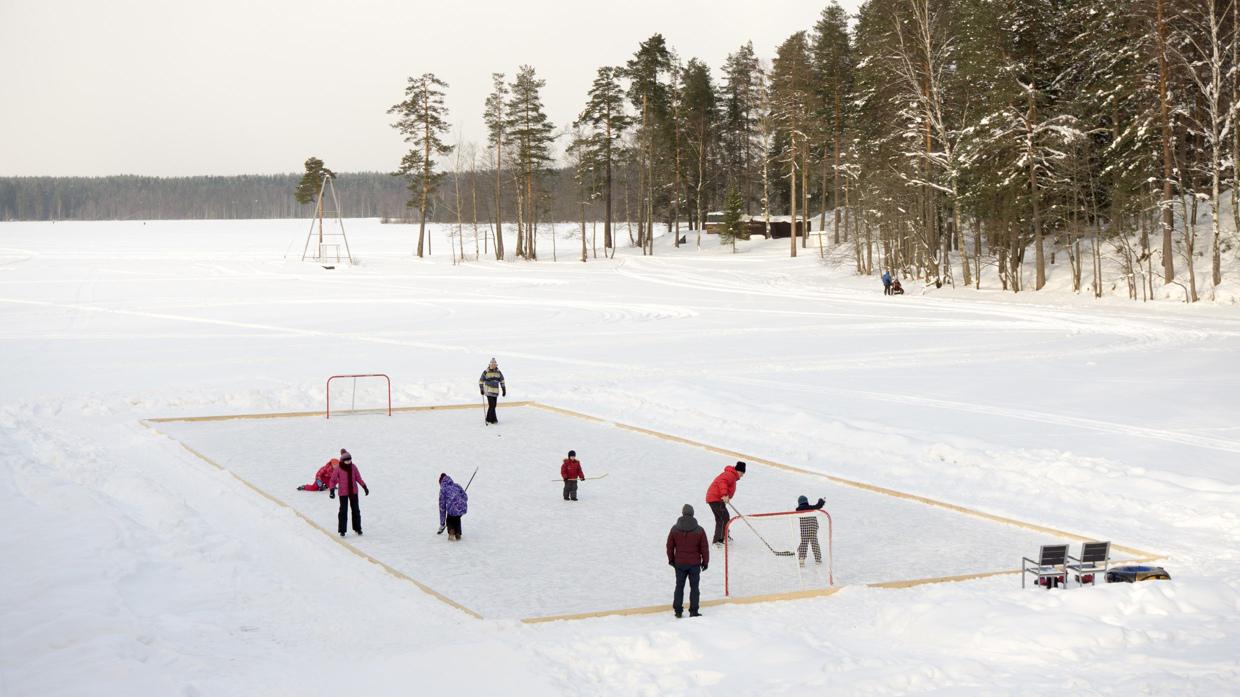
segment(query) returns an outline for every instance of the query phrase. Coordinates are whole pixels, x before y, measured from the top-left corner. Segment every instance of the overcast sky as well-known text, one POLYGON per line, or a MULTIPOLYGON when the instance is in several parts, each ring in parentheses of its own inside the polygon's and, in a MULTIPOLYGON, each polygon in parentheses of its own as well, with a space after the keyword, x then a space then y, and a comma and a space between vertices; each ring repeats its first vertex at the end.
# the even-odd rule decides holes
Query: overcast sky
MULTIPOLYGON (((626 62, 642 40, 659 31, 684 60, 695 56, 709 63, 716 78, 725 56, 750 39, 762 58, 769 60, 777 44, 796 31, 811 28, 828 0, 635 0, 607 3, 542 0, 453 0, 434 2, 387 0, 217 0, 191 3, 178 0, 0 0, 0 176, 141 174, 162 176, 296 172, 311 154, 338 171, 394 170, 406 148, 385 111, 403 98, 406 77, 432 71, 448 83, 447 106, 464 142, 478 142, 486 135, 480 116, 493 71, 514 75, 519 64, 532 64, 547 84, 542 94, 550 117, 559 127, 570 123, 580 111, 597 66, 626 62)), ((841 0, 842 7, 854 12, 858 0, 841 0)))

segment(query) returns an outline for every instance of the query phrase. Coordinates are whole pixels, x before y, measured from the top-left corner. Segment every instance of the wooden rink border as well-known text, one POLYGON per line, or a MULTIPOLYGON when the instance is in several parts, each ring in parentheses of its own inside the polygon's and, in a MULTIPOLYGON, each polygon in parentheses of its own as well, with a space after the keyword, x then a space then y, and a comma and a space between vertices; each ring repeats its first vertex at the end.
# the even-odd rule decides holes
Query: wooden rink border
MULTIPOLYGON (((1095 538, 998 515, 910 493, 826 474, 782 463, 751 454, 721 448, 690 439, 530 400, 506 402, 505 407, 530 407, 552 413, 634 432, 649 437, 705 450, 709 452, 781 470, 825 479, 835 484, 944 509, 993 522, 1078 541, 1091 541, 1095 538)), ((325 416, 323 411, 292 412, 153 418, 141 420, 143 426, 175 441, 191 454, 214 467, 227 473, 266 499, 288 510, 331 540, 361 558, 379 566, 393 576, 407 581, 432 597, 476 619, 484 619, 481 614, 441 593, 403 572, 349 544, 296 509, 181 441, 158 430, 153 424, 183 422, 204 422, 315 417, 325 416)), ((701 607, 737 605, 828 597, 840 591, 844 585, 826 588, 751 596, 719 598, 701 601, 701 607)), ((599 618, 609 616, 633 616, 668 612, 670 603, 659 605, 523 618, 519 622, 530 624, 599 618)), ((949 576, 867 583, 862 587, 888 589, 905 589, 924 585, 967 581, 1022 573, 1020 568, 949 576)), ((455 410, 482 409, 480 404, 450 404, 392 408, 392 413, 408 413, 455 410)), ((1111 548, 1134 557, 1123 561, 1143 562, 1166 559, 1165 555, 1113 543, 1111 548)), ((385 409, 350 412, 354 414, 386 413, 385 409)))

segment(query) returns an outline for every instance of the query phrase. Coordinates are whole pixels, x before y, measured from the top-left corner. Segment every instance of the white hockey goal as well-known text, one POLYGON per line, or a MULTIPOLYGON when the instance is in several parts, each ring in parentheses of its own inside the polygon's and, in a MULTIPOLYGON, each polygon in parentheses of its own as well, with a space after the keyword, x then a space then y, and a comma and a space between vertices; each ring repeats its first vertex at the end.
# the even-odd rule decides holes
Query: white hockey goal
POLYGON ((766 513, 733 517, 725 527, 724 578, 726 596, 752 596, 827 588, 833 585, 832 521, 829 512, 824 509, 766 513))
POLYGON ((390 377, 385 374, 342 374, 329 377, 326 383, 326 418, 330 419, 332 414, 383 413, 392 414, 390 377))

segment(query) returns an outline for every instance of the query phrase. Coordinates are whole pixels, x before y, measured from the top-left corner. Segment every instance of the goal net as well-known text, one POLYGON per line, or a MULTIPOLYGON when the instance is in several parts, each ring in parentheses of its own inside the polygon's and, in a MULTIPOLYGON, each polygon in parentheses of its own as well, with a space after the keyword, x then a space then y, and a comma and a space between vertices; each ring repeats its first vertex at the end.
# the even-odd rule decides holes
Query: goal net
POLYGON ((832 522, 829 512, 821 510, 766 513, 732 518, 727 525, 727 539, 724 550, 725 596, 752 596, 829 588, 833 583, 832 548, 832 522))
POLYGON ((348 414, 371 413, 385 413, 391 416, 391 395, 390 378, 385 374, 350 374, 346 375, 333 375, 326 380, 326 418, 348 414))

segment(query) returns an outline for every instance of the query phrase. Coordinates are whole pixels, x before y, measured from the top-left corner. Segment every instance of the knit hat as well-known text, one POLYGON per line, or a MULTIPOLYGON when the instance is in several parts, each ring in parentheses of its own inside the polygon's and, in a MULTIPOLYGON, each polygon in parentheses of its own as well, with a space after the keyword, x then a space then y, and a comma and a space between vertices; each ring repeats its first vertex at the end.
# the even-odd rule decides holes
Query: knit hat
POLYGON ((808 506, 808 498, 804 495, 798 496, 798 506, 808 506))
POLYGON ((735 466, 735 469, 737 472, 744 473, 746 472, 746 463, 742 461, 738 461, 735 466))
POLYGON ((576 454, 575 450, 570 450, 567 454, 569 458, 575 458, 576 454))
POLYGON ((351 455, 347 450, 342 449, 342 453, 340 459, 341 463, 351 463, 352 460, 351 455))
POLYGON ((692 506, 686 503, 682 508, 682 516, 694 516, 694 510, 692 506))

